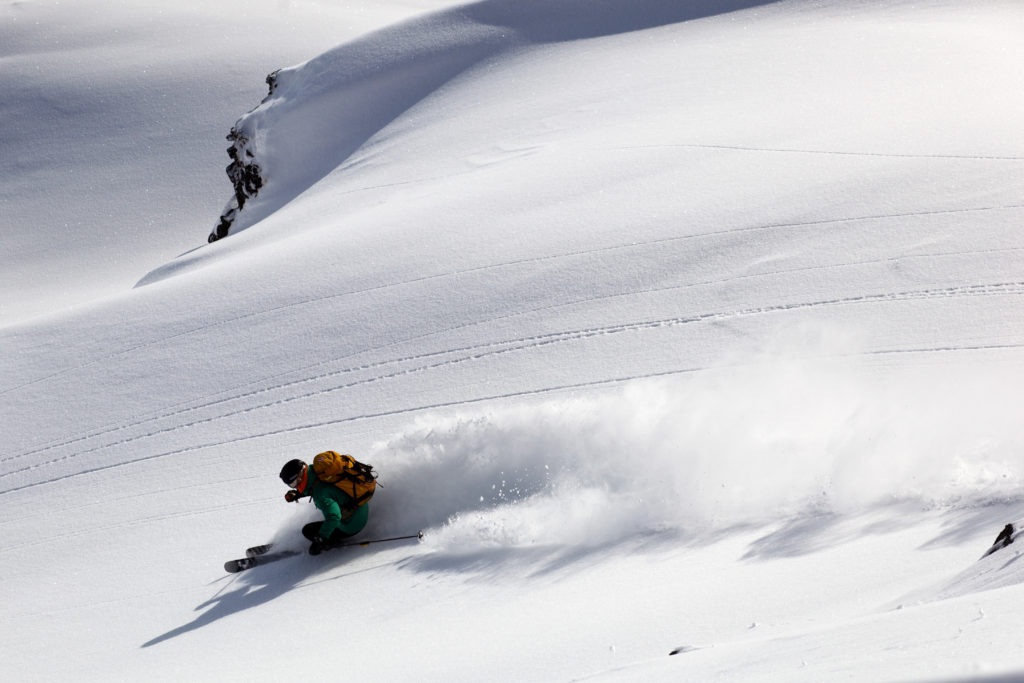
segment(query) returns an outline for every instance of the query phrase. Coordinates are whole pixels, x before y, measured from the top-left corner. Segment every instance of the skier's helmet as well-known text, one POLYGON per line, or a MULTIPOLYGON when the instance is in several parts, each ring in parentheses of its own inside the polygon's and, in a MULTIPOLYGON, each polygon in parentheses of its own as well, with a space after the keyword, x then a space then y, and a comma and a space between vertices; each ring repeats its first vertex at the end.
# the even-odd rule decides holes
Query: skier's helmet
POLYGON ((294 459, 287 462, 282 469, 280 473, 280 477, 283 482, 290 487, 294 488, 298 482, 306 467, 306 463, 298 459, 294 459))

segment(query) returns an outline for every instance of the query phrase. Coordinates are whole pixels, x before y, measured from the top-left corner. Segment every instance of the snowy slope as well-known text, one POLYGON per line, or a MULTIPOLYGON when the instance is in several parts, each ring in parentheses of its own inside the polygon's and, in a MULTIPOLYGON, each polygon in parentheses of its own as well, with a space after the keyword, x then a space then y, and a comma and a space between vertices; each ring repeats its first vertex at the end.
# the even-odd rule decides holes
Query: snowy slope
POLYGON ((416 13, 453 4, 452 0, 407 0, 391 2, 221 0, 217 2, 138 0, 128 3, 111 0, 25 0, 0 3, 0 86, 5 94, 0 110, 4 133, 0 141, 0 323, 4 325, 84 303, 131 287, 142 273, 195 246, 194 234, 210 228, 224 199, 225 136, 234 121, 262 95, 264 76, 271 70, 309 57, 342 41, 416 13))
MULTIPOLYGON (((1023 445, 1018 425, 1024 336, 1020 315, 1024 155, 1024 12, 1014 3, 554 1, 393 4, 395 24, 371 20, 326 46, 276 32, 282 54, 298 53, 263 103, 262 75, 287 64, 261 65, 251 97, 218 124, 212 205, 170 201, 160 229, 170 236, 159 266, 119 264, 103 289, 129 278, 139 284, 73 310, 0 328, 0 417, 6 442, 0 465, 4 643, 21 656, 0 665, 4 680, 280 679, 300 669, 316 681, 344 675, 370 680, 934 680, 1024 671, 1017 642, 1021 578, 1014 546, 977 561, 1002 525, 1020 516, 1023 445), (383 472, 366 537, 425 530, 425 540, 294 559, 226 578, 219 565, 259 541, 303 549, 296 529, 316 512, 283 503, 280 464, 328 448, 353 452, 383 472), (226 238, 204 244, 229 191, 221 137, 236 119, 265 178, 226 238)), ((198 169, 196 134, 167 132, 165 151, 184 169, 198 169)), ((83 171, 120 165, 121 153, 72 144, 83 171)), ((250 10, 266 26, 283 7, 309 19, 327 5, 289 2, 250 10)), ((107 7, 111 30, 145 33, 144 16, 107 7)), ((217 67, 220 47, 167 53, 217 67)), ((10 291, 57 308, 60 297, 10 283, 10 291)), ((215 32, 228 15, 210 8, 190 25, 215 32)), ((101 215, 104 198, 66 202, 77 215, 101 215)), ((90 136, 115 134, 87 116, 70 115, 90 136)), ((206 106, 197 93, 174 102, 186 112, 206 106)), ((23 217, 44 203, 15 192, 23 217)), ((99 246, 118 232, 92 223, 99 246)), ((46 177, 59 173, 50 160, 33 157, 46 177)), ((5 181, 26 182, 18 167, 4 167, 5 181)), ((83 293, 96 278, 76 267, 83 293)))

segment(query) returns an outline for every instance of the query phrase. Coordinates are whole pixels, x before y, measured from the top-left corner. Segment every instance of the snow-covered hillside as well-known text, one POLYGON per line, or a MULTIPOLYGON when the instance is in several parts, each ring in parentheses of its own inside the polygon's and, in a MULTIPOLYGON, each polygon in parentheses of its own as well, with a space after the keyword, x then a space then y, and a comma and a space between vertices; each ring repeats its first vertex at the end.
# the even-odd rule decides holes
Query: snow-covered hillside
POLYGON ((1024 444, 1021 429, 1024 170, 1024 9, 1014 2, 564 0, 453 2, 136 3, 86 0, 71 9, 42 1, 3 7, 9 128, 0 167, 5 265, 0 389, 3 600, 4 680, 278 680, 287 676, 395 681, 943 680, 1024 674, 1018 639, 1024 567, 1015 544, 978 560, 1003 525, 1021 517, 1024 444), (262 541, 305 551, 298 528, 317 511, 283 501, 280 465, 330 448, 355 454, 382 473, 365 538, 425 532, 423 540, 304 555, 227 577, 221 564, 262 541), (205 244, 231 191, 223 136, 234 126, 262 179, 221 240, 205 244), (279 69, 269 96, 262 77, 279 69))
POLYGON ((144 272, 197 245, 194 235, 209 229, 224 201, 225 136, 234 121, 263 95, 265 74, 410 15, 454 4, 456 0, 395 0, 388 2, 339 2, 335 0, 231 0, 205 1, 119 0, 9 0, 0 4, 0 85, 5 96, 0 104, 0 178, 0 324, 8 324, 55 310, 63 310, 131 287, 144 272))

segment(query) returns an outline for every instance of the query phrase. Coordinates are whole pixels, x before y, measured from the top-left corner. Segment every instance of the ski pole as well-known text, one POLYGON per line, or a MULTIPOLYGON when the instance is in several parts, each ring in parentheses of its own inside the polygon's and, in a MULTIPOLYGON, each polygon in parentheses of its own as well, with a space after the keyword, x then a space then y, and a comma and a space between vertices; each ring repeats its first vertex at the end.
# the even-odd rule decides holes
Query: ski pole
POLYGON ((335 545, 334 547, 363 547, 375 543, 413 539, 423 539, 423 533, 421 529, 416 535, 407 535, 388 538, 367 540, 359 542, 344 543, 335 545))

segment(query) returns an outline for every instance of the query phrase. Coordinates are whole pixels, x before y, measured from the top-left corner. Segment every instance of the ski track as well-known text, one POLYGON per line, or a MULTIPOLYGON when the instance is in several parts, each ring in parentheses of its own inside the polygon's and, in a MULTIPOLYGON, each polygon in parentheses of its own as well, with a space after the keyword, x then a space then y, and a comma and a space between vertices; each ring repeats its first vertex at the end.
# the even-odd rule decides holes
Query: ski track
POLYGON ((0 390, 0 396, 44 382, 57 379, 67 374, 103 363, 143 349, 208 330, 302 306, 316 304, 343 297, 359 295, 441 279, 455 277, 497 269, 541 263, 623 250, 632 250, 689 240, 703 239, 750 232, 780 230, 865 221, 897 219, 995 211, 1024 209, 1024 204, 1010 204, 999 206, 974 207, 893 213, 752 226, 648 240, 566 252, 544 256, 512 260, 444 273, 435 274, 302 300, 206 324, 119 350, 83 364, 74 366, 16 385, 0 390))
MULTIPOLYGON (((661 287, 655 287, 580 299, 516 312, 419 335, 380 346, 365 349, 252 381, 208 396, 203 399, 275 379, 290 374, 307 373, 312 369, 351 358, 372 351, 377 351, 483 324, 489 324, 519 316, 611 299, 719 284, 746 279, 769 277, 785 274, 861 266, 897 260, 930 259, 981 253, 998 253, 1020 250, 1024 248, 1006 248, 989 250, 946 252, 838 263, 759 272, 735 277, 661 287)), ((0 458, 0 463, 16 460, 143 425, 152 422, 178 416, 230 402, 354 372, 359 372, 451 354, 485 349, 515 343, 522 340, 506 340, 391 359, 313 375, 307 375, 299 379, 184 407, 195 400, 176 404, 126 423, 109 425, 71 439, 49 443, 17 455, 0 458)))
MULTIPOLYGON (((184 409, 150 417, 100 433, 91 434, 5 458, 1 462, 7 462, 86 440, 91 438, 232 401, 353 372, 362 371, 457 353, 478 352, 496 347, 507 347, 369 378, 327 389, 287 398, 133 438, 128 441, 153 436, 215 420, 343 389, 503 353, 555 343, 630 330, 677 325, 821 306, 892 300, 905 300, 954 296, 961 294, 972 296, 1011 293, 1021 293, 1024 282, 968 286, 842 298, 813 302, 754 308, 728 313, 712 313, 686 317, 637 322, 599 328, 569 331, 463 347, 384 361, 325 373, 184 409)), ((567 304, 559 304, 539 309, 548 309, 635 294, 631 293, 606 295, 567 304)), ((697 285, 689 284, 684 286, 652 289, 640 293, 669 290, 697 285)), ((119 441, 86 451, 122 444, 126 441, 119 441)))
MULTIPOLYGON (((634 332, 706 322, 718 322, 731 319, 834 306, 943 298, 1024 294, 1024 282, 1006 282, 863 295, 751 308, 728 312, 718 312, 627 323, 540 335, 437 352, 409 359, 433 357, 455 353, 465 354, 458 357, 383 374, 331 387, 259 404, 104 444, 0 474, 0 479, 63 463, 91 453, 257 411, 378 382, 504 354, 625 332, 634 332)), ((633 379, 698 371, 705 368, 688 368, 632 377, 599 380, 571 385, 535 389, 503 395, 345 418, 283 429, 155 454, 3 490, 1 495, 68 478, 152 459, 210 447, 352 421, 388 416, 496 399, 539 394, 568 389, 619 383, 633 379)), ((867 352, 871 354, 939 352, 968 349, 964 347, 945 346, 922 349, 903 349, 867 352)), ((1015 348, 1024 344, 970 346, 971 350, 1015 348)), ((352 371, 345 369, 317 377, 297 381, 291 385, 323 379, 352 371)), ((56 446, 6 458, 5 462, 56 448, 56 446)), ((272 387, 248 395, 253 395, 276 389, 272 387)), ((384 362, 369 367, 381 367, 393 362, 384 362)))
POLYGON ((654 144, 628 145, 597 149, 616 151, 624 151, 672 148, 761 153, 830 156, 842 156, 874 158, 917 159, 963 161, 998 161, 1017 162, 1024 161, 1024 157, 1008 155, 957 154, 921 153, 875 152, 811 149, 759 147, 735 145, 690 143, 660 143, 654 144))
MULTIPOLYGON (((81 476, 132 465, 151 460, 248 441, 360 421, 477 404, 482 403, 613 385, 638 380, 666 377, 737 366, 723 365, 716 366, 685 368, 611 378, 504 393, 463 400, 420 405, 375 413, 368 413, 295 426, 213 442, 184 447, 116 463, 97 467, 7 489, 0 491, 0 496, 19 492, 81 476)), ((930 347, 910 349, 882 349, 868 352, 863 355, 876 355, 918 353, 938 353, 1019 349, 1024 348, 1024 343, 1009 344, 930 347)), ((847 356, 858 354, 841 354, 847 356)))
MULTIPOLYGON (((418 278, 405 282, 388 284, 366 289, 340 293, 276 307, 252 313, 190 330, 123 350, 79 367, 83 368, 113 358, 130 353, 154 344, 161 343, 213 327, 225 325, 242 320, 246 320, 258 316, 272 314, 295 306, 319 303, 330 299, 433 279, 456 276, 466 273, 542 261, 572 257, 621 249, 629 249, 685 239, 692 239, 741 231, 760 230, 852 221, 886 219, 895 217, 932 215, 937 214, 997 210, 1022 208, 1022 206, 1011 205, 1002 207, 988 207, 948 210, 933 212, 916 212, 908 214, 891 214, 863 217, 763 226, 668 238, 627 245, 617 245, 555 255, 533 259, 524 259, 459 271, 454 273, 440 274, 418 278)), ((526 338, 519 340, 512 340, 446 350, 384 361, 322 374, 276 385, 198 405, 177 409, 190 404, 192 400, 175 404, 169 412, 165 409, 136 421, 125 424, 112 424, 73 439, 48 444, 24 453, 0 458, 0 463, 8 462, 32 455, 63 447, 158 420, 171 417, 268 392, 316 381, 347 373, 368 370, 395 364, 409 362, 456 353, 489 348, 531 340, 536 338, 526 338)), ((604 299, 699 286, 755 277, 765 277, 786 273, 862 265, 898 259, 907 260, 918 258, 946 257, 976 253, 994 253, 1018 250, 1020 248, 1005 248, 971 251, 883 258, 857 262, 813 266, 801 268, 772 271, 745 275, 737 277, 668 287, 656 288, 619 293, 536 308, 529 311, 519 312, 463 325, 447 330, 434 331, 426 334, 391 343, 385 346, 366 349, 318 363, 311 367, 317 367, 342 360, 374 350, 385 348, 475 325, 488 323, 515 316, 568 306, 582 305, 592 301, 604 299)), ((184 425, 185 428, 212 421, 221 417, 228 417, 264 407, 277 405, 309 397, 318 393, 326 393, 384 379, 390 379, 401 375, 435 368, 483 356, 476 356, 466 359, 457 359, 438 364, 389 374, 319 392, 315 392, 292 398, 268 403, 263 405, 184 425)), ((651 323, 630 324, 622 329, 655 325, 659 326, 673 324, 680 324, 721 317, 730 315, 720 313, 701 316, 691 319, 673 319, 651 323)), ((544 335, 550 338, 549 343, 571 338, 581 338, 603 333, 613 333, 613 328, 591 332, 583 331, 560 333, 552 335, 544 335)), ((85 451, 79 454, 84 454, 108 447, 172 431, 174 429, 166 429, 155 433, 135 437, 85 451)), ((263 382, 289 374, 306 371, 308 367, 291 370, 247 383, 231 390, 263 382)), ((754 309, 736 312, 731 315, 749 315, 777 310, 789 310, 791 306, 773 309, 754 309)), ((860 299, 855 297, 845 300, 836 300, 805 305, 822 305, 856 302, 860 299)), ((69 372, 72 368, 21 386, 27 386, 69 372)), ((520 346, 484 354, 484 356, 525 348, 520 346)), ((13 472, 1 475, 0 478, 25 471, 33 468, 23 468, 13 472)), ((1004 289, 1010 282, 991 286, 1004 289)), ((54 461, 36 465, 44 465, 54 461)), ((943 291, 954 291, 953 289, 943 291)))

